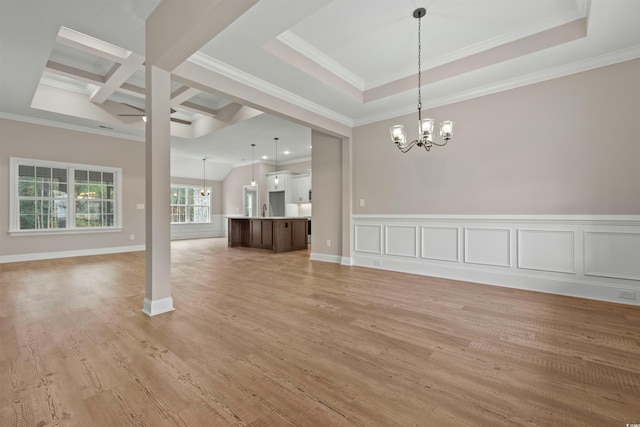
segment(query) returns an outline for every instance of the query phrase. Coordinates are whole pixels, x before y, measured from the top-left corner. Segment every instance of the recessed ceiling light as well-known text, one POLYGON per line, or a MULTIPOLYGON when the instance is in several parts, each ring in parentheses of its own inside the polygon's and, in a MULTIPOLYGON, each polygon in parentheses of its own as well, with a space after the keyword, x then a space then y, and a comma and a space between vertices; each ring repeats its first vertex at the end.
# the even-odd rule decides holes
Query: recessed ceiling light
POLYGON ((265 154, 264 156, 263 154, 262 159, 266 159, 265 160, 268 158, 265 154))
POLYGON ((285 155, 287 155, 291 153, 287 150, 285 151, 284 152, 285 155))

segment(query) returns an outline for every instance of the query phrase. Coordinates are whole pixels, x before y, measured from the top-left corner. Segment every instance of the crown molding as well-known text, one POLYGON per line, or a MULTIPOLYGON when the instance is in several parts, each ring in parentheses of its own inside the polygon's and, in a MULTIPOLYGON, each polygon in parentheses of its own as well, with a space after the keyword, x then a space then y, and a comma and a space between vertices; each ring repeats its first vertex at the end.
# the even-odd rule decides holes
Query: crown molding
POLYGON ((338 63, 322 52, 292 32, 288 30, 276 37, 275 39, 306 57, 361 91, 365 91, 365 83, 363 79, 338 63))
MULTIPOLYGON (((545 70, 524 75, 519 77, 480 87, 475 89, 453 93, 447 96, 438 98, 432 98, 427 101, 423 101, 423 109, 434 108, 480 97, 537 83, 619 63, 640 58, 640 45, 609 53, 545 70)), ((408 106, 354 120, 354 127, 394 118, 410 114, 417 111, 414 106, 408 106)))
POLYGON ((145 142, 145 136, 141 137, 123 133, 116 131, 106 130, 98 128, 93 128, 56 121, 26 116, 3 112, 0 111, 0 119, 4 119, 39 125, 47 126, 80 132, 112 137, 140 142, 145 142))
POLYGON ((220 74, 235 81, 307 110, 332 120, 346 126, 353 127, 353 120, 332 110, 312 102, 302 97, 256 77, 200 52, 195 52, 188 60, 189 62, 220 74))
POLYGON ((50 77, 43 75, 41 78, 39 83, 48 86, 67 91, 78 93, 85 95, 89 95, 98 87, 92 84, 86 83, 82 86, 75 84, 70 81, 63 81, 64 78, 62 76, 54 75, 56 77, 50 77))

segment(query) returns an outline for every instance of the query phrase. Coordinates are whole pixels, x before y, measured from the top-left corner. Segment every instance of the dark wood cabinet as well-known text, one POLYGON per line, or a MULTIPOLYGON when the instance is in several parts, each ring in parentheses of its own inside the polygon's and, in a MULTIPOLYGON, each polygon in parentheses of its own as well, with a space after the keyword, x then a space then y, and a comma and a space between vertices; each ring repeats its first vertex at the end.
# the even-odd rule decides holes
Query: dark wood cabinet
POLYGON ((297 250, 307 249, 308 245, 307 232, 307 218, 228 218, 228 247, 234 247, 241 246, 271 249, 276 253, 297 250))

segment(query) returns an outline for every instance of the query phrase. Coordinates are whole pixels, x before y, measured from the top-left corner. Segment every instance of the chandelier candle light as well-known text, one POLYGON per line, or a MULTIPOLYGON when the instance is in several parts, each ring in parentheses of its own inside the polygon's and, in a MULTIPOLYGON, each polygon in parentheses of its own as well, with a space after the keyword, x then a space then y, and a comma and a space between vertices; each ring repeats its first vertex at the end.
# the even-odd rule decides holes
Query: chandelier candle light
POLYGON ((203 185, 200 191, 201 196, 210 195, 210 189, 207 189, 205 183, 205 179, 206 173, 205 175, 206 167, 206 163, 207 157, 206 157, 202 159, 203 161, 203 185))
POLYGON ((417 106, 418 110, 419 138, 408 143, 403 125, 395 125, 390 128, 391 138, 398 148, 404 153, 408 152, 414 145, 425 148, 428 152, 432 145, 443 146, 451 139, 453 122, 449 121, 440 122, 440 136, 444 139, 444 143, 436 143, 433 139, 433 135, 434 119, 430 118, 422 119, 421 112, 422 107, 421 98, 421 19, 426 13, 426 8, 419 8, 413 11, 413 17, 418 19, 418 102, 417 106))

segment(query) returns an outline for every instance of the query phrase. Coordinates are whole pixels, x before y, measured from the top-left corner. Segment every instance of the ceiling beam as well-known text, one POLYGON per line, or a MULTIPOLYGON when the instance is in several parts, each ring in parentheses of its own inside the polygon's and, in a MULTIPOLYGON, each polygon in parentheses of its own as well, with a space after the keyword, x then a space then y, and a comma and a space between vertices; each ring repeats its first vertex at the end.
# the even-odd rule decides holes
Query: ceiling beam
POLYGON ((171 94, 171 106, 175 108, 186 102, 191 98, 201 92, 200 90, 186 86, 182 86, 171 94))
POLYGON ((52 73, 77 80, 87 83, 98 85, 104 84, 105 80, 104 76, 86 71, 70 66, 49 60, 46 65, 46 70, 52 73))
POLYGON ((130 51, 115 45, 68 28, 63 26, 60 29, 56 38, 56 42, 62 45, 76 49, 92 55, 96 56, 118 63, 124 62, 131 53, 130 51))
POLYGON ((127 81, 144 62, 144 57, 135 53, 131 53, 121 64, 116 65, 106 80, 104 85, 96 88, 90 96, 91 101, 98 104, 102 104, 127 81))
POLYGON ((154 10, 146 22, 146 46, 145 50, 148 65, 171 71, 190 57, 255 4, 259 0, 191 0, 171 1, 163 0, 154 10))

